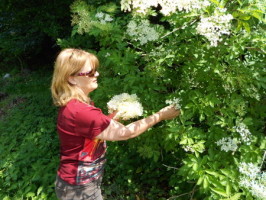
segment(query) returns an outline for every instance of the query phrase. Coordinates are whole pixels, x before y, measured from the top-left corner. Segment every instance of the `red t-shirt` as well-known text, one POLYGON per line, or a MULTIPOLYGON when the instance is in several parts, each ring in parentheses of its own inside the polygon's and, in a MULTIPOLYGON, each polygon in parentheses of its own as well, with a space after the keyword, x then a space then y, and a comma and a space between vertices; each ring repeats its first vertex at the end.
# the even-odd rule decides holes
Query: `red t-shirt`
POLYGON ((110 118, 102 113, 101 109, 95 107, 74 99, 69 101, 66 106, 60 108, 58 116, 57 126, 60 142, 60 165, 58 171, 58 175, 62 179, 70 184, 79 185, 87 183, 97 179, 101 177, 103 173, 104 164, 106 161, 105 156, 106 146, 106 142, 95 138, 99 134, 110 124, 110 118))

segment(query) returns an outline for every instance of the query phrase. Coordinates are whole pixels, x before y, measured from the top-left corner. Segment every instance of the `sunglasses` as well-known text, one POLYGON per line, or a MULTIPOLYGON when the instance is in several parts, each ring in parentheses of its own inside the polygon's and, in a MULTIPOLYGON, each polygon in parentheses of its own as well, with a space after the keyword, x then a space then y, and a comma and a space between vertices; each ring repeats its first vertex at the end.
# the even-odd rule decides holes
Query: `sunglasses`
POLYGON ((77 76, 83 76, 94 77, 97 72, 96 70, 94 70, 87 72, 82 72, 84 73, 81 72, 76 75, 77 76))

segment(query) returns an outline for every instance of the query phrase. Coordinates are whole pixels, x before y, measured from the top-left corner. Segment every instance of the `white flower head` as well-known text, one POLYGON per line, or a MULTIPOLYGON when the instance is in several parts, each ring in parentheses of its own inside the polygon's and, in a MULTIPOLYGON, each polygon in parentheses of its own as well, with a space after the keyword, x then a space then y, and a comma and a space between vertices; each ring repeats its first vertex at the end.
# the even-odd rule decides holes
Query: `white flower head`
POLYGON ((182 101, 178 98, 174 98, 172 99, 166 100, 165 103, 171 105, 175 106, 176 109, 181 109, 181 106, 180 101, 182 101))
POLYGON ((204 8, 210 5, 210 2, 207 0, 121 0, 121 9, 125 11, 131 11, 131 8, 142 14, 146 14, 149 8, 153 7, 157 7, 159 4, 161 8, 160 12, 164 15, 167 16, 171 14, 176 12, 177 10, 180 11, 190 12, 195 10, 199 10, 204 8))
POLYGON ((221 150, 226 152, 231 151, 235 152, 237 150, 238 146, 238 144, 237 146, 238 142, 236 138, 226 137, 224 138, 223 138, 217 141, 216 144, 219 146, 221 146, 221 150))
POLYGON ((234 127, 237 133, 238 132, 240 134, 242 141, 249 145, 250 143, 252 134, 251 133, 246 125, 242 122, 240 123, 238 123, 237 126, 234 127))
POLYGON ((137 22, 133 20, 129 22, 129 23, 127 26, 127 34, 136 40, 139 40, 141 45, 145 44, 150 41, 155 41, 159 38, 159 34, 155 29, 155 28, 151 26, 148 20, 141 20, 141 21, 137 23, 137 22))
POLYGON ((259 167, 256 165, 252 163, 248 163, 242 162, 239 166, 239 171, 241 174, 242 175, 240 179, 240 186, 241 186, 249 190, 253 196, 257 197, 257 199, 261 200, 265 200, 266 198, 266 177, 265 172, 261 172, 259 167))
POLYGON ((258 166, 252 163, 248 163, 242 162, 241 164, 240 162, 239 171, 239 172, 251 178, 254 178, 259 174, 260 170, 258 166))
MULTIPOLYGON (((210 42, 212 47, 213 46, 215 47, 219 44, 217 43, 222 41, 222 35, 230 35, 230 31, 231 25, 230 23, 233 18, 234 17, 230 14, 224 14, 226 13, 219 14, 219 12, 218 12, 213 15, 214 16, 208 17, 202 17, 201 20, 196 29, 198 34, 205 36, 210 42)), ((222 10, 221 9, 218 11, 225 11, 224 9, 222 10)))
POLYGON ((122 94, 114 96, 107 104, 108 108, 108 112, 111 113, 117 111, 116 118, 122 119, 123 120, 127 120, 141 116, 143 113, 143 108, 139 101, 139 99, 136 94, 129 95, 128 93, 122 93, 122 94))
POLYGON ((99 13, 96 13, 95 17, 99 20, 101 24, 107 24, 105 23, 109 22, 113 21, 113 18, 108 14, 101 12, 97 12, 99 13))

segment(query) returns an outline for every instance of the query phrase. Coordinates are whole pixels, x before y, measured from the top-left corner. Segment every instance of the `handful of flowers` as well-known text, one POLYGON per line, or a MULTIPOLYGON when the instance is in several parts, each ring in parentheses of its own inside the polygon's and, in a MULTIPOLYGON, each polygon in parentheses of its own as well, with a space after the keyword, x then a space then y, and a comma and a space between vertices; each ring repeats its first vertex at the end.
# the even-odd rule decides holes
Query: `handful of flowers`
POLYGON ((123 93, 119 95, 115 95, 107 104, 109 113, 117 112, 116 116, 114 116, 118 119, 127 120, 141 116, 143 113, 143 108, 140 102, 139 103, 139 99, 136 94, 133 94, 131 95, 127 93, 123 93))

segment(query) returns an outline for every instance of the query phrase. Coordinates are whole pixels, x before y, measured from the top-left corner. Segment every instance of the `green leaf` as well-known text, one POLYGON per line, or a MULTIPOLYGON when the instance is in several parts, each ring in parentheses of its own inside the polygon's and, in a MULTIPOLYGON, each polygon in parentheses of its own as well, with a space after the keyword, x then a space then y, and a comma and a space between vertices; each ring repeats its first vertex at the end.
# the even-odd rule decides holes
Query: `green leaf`
POLYGON ((228 196, 225 191, 219 188, 214 188, 210 187, 211 190, 220 195, 225 197, 229 197, 228 196))
POLYGON ((203 188, 205 189, 209 188, 209 183, 208 178, 209 177, 205 176, 203 182, 203 188))
POLYGON ((230 198, 230 200, 237 200, 241 197, 242 193, 236 193, 235 195, 230 198))
POLYGON ((35 195, 35 193, 34 192, 30 192, 26 194, 26 197, 34 197, 35 195))
POLYGON ((209 0, 218 6, 220 5, 219 1, 215 0, 209 0))
POLYGON ((231 188, 232 190, 230 183, 227 183, 226 188, 226 193, 229 197, 231 194, 231 188))
POLYGON ((249 34, 250 32, 250 27, 248 22, 242 22, 243 25, 245 29, 249 34))
POLYGON ((216 177, 220 175, 220 174, 212 170, 205 170, 205 172, 216 177))
POLYGON ((43 186, 39 187, 37 191, 37 195, 38 195, 43 191, 43 187, 41 187, 43 186))
POLYGON ((250 15, 246 15, 244 14, 239 17, 241 20, 245 20, 246 21, 250 19, 252 17, 250 15))
POLYGON ((251 14, 252 16, 260 20, 260 21, 263 20, 263 14, 259 12, 255 11, 252 11, 251 14))
POLYGON ((230 177, 232 174, 231 170, 227 169, 220 169, 221 172, 228 177, 230 177))
POLYGON ((201 185, 204 179, 202 175, 198 180, 197 183, 197 185, 201 185))

